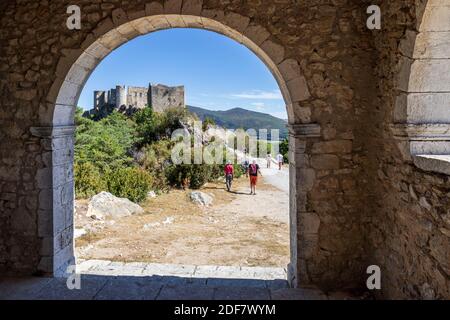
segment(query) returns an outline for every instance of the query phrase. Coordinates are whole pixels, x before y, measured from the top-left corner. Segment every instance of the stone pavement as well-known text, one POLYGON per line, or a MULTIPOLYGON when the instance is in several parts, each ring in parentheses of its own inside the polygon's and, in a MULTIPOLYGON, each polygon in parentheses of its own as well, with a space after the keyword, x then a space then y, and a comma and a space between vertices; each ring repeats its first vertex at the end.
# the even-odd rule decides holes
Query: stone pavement
POLYGON ((295 289, 289 288, 286 279, 286 269, 279 268, 175 265, 132 262, 134 263, 113 262, 102 260, 87 260, 77 264, 77 273, 81 273, 81 290, 68 290, 66 278, 40 278, 36 277, 20 278, 6 278, 0 279, 0 300, 22 299, 53 300, 178 300, 315 300, 338 299, 352 299, 347 293, 335 293, 327 295, 316 289, 310 288, 295 289))

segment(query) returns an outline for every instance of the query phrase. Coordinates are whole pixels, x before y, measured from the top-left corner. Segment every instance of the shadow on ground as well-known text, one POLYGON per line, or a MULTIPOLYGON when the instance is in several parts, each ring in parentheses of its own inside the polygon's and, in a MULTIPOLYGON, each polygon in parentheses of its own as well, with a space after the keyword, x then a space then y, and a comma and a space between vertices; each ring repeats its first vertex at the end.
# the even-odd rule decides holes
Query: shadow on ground
POLYGON ((215 278, 192 278, 172 276, 114 276, 83 274, 80 277, 81 289, 68 289, 66 278, 40 278, 36 277, 22 278, 5 278, 0 280, 0 299, 5 300, 23 299, 28 300, 312 300, 345 299, 351 298, 347 293, 336 293, 332 295, 327 295, 316 289, 298 289, 288 288, 286 280, 231 279, 215 278))

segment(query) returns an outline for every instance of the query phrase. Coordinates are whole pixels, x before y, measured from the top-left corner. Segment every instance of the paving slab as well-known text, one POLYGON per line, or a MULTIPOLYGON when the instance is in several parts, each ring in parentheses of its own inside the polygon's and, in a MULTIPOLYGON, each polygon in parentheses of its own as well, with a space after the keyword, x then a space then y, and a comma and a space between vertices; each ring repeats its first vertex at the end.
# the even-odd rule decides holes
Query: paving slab
POLYGON ((86 275, 81 275, 81 290, 76 289, 70 290, 67 286, 67 279, 63 278, 56 278, 52 281, 39 292, 36 296, 36 300, 92 300, 94 297, 106 283, 108 279, 108 277, 86 275))
POLYGON ((190 286, 186 287, 174 286, 164 286, 161 291, 156 300, 212 300, 214 295, 214 288, 206 286, 190 286))
POLYGON ((268 289, 264 288, 259 288, 237 287, 219 287, 215 289, 214 300, 270 300, 270 293, 268 289))
POLYGON ((54 281, 54 278, 33 277, 21 278, 16 278, 5 278, 0 281, 0 300, 25 300, 34 299, 39 292, 46 286, 51 282, 54 281))
POLYGON ((286 288, 288 289, 283 289, 271 290, 271 299, 274 300, 327 300, 327 296, 324 293, 317 289, 301 288, 286 288))
POLYGON ((94 297, 95 300, 155 300, 163 285, 150 281, 152 280, 144 277, 118 277, 120 278, 109 279, 107 282, 94 297))
POLYGON ((206 281, 208 286, 217 287, 240 287, 261 288, 265 288, 267 287, 266 282, 265 280, 253 279, 237 279, 217 278, 210 278, 206 281))
POLYGON ((273 290, 278 289, 289 288, 289 284, 287 280, 281 279, 277 279, 273 280, 265 280, 266 284, 266 287, 273 290))
POLYGON ((156 264, 152 263, 146 265, 143 272, 146 275, 175 275, 180 276, 189 277, 193 275, 196 268, 196 266, 190 265, 163 264, 156 264))

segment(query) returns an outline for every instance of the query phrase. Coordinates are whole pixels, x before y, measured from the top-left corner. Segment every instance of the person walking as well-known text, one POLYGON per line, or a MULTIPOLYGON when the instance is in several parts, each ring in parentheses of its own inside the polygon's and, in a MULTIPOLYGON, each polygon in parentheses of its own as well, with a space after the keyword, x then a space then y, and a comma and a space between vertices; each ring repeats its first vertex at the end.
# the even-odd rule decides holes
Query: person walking
POLYGON ((256 160, 253 160, 252 164, 249 165, 249 170, 248 168, 250 179, 250 186, 251 190, 250 194, 256 195, 256 187, 258 176, 258 174, 261 175, 260 167, 259 166, 256 162, 256 160))
POLYGON ((267 164, 267 168, 270 168, 271 167, 272 157, 270 153, 268 154, 267 155, 267 159, 266 157, 267 164))
POLYGON ((246 159, 245 159, 242 165, 243 168, 246 176, 248 179, 248 175, 249 161, 246 159))
POLYGON ((224 169, 226 184, 227 189, 228 193, 231 189, 232 181, 234 177, 234 168, 230 161, 228 161, 224 169))
POLYGON ((283 155, 279 153, 276 158, 277 162, 278 162, 279 170, 282 170, 282 166, 284 161, 284 159, 283 155))

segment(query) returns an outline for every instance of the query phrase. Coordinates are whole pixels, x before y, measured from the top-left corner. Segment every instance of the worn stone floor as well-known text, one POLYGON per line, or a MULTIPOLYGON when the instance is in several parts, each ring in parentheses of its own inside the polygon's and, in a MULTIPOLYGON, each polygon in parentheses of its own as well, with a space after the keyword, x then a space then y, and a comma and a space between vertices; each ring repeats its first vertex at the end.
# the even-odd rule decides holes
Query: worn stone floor
POLYGON ((326 294, 317 289, 309 288, 294 289, 289 287, 286 278, 286 270, 281 268, 243 267, 211 266, 199 266, 141 263, 135 262, 131 263, 115 262, 100 260, 89 260, 80 262, 77 266, 77 271, 80 275, 81 288, 70 290, 67 285, 67 278, 41 278, 37 277, 17 278, 0 278, 0 300, 24 299, 29 300, 316 300, 339 299, 356 299, 349 294, 342 292, 326 294))

